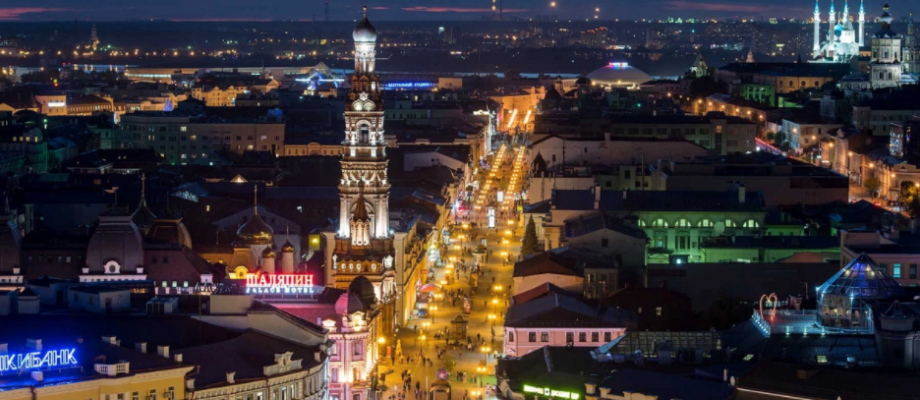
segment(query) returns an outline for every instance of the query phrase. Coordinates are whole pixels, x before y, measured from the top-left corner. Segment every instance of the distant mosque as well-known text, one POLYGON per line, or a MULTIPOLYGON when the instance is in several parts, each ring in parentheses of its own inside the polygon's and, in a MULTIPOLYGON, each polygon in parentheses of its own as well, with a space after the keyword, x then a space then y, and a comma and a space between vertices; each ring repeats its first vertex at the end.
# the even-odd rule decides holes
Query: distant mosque
POLYGON ((814 58, 811 62, 824 63, 848 63, 854 57, 859 55, 860 47, 864 46, 864 37, 865 13, 863 1, 861 0, 858 16, 858 30, 854 27, 851 19, 847 1, 845 0, 843 14, 838 17, 833 0, 831 2, 828 18, 828 31, 824 41, 821 41, 821 13, 819 7, 818 0, 816 0, 814 15, 814 44, 813 48, 814 58))

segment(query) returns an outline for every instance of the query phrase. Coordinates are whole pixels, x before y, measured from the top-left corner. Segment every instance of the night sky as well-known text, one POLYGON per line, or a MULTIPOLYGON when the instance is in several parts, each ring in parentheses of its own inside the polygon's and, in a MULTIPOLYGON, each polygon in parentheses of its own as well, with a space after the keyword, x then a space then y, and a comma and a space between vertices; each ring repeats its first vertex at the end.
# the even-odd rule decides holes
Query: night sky
MULTIPOLYGON (((181 21, 216 21, 297 19, 310 22, 315 14, 318 21, 323 19, 324 0, 60 0, 2 0, 0 4, 0 21, 46 21, 67 20, 108 21, 117 20, 162 19, 181 21)), ((596 7, 601 8, 600 19, 628 18, 699 17, 713 18, 740 17, 787 17, 810 18, 814 5, 813 1, 805 0, 647 0, 641 1, 611 0, 557 0, 557 10, 550 9, 550 0, 503 0, 505 14, 527 17, 539 14, 554 14, 564 18, 593 17, 596 7)), ((491 9, 491 0, 369 0, 369 6, 374 20, 476 20, 491 9)), ((331 20, 352 20, 360 16, 361 0, 329 0, 331 20)), ((909 8, 917 6, 906 0, 891 0, 892 14, 898 17, 907 15, 909 8)), ((866 0, 867 13, 870 17, 880 14, 883 0, 866 0)), ((829 0, 821 0, 821 10, 826 16, 829 0)), ((858 11, 859 0, 850 0, 851 11, 858 11)), ((837 10, 842 11, 844 0, 837 0, 837 10)))

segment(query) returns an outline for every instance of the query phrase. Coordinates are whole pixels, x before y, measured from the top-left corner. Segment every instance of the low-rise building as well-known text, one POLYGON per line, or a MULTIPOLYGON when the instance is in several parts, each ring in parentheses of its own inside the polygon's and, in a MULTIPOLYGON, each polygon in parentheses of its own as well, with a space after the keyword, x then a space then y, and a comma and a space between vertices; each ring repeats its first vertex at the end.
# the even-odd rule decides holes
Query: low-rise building
POLYGON ((628 330, 636 329, 636 316, 631 311, 613 308, 599 308, 584 301, 573 295, 562 293, 554 293, 547 296, 512 305, 507 311, 504 328, 505 336, 503 354, 510 357, 520 357, 546 346, 596 347, 620 337, 628 330))
POLYGON ((699 262, 702 257, 699 245, 714 236, 727 235, 751 235, 755 232, 767 231, 765 202, 761 192, 748 193, 742 184, 729 191, 625 191, 619 192, 598 190, 557 190, 549 216, 543 220, 545 249, 552 249, 560 247, 564 237, 564 221, 593 212, 600 211, 623 217, 630 215, 637 217, 635 226, 645 231, 650 240, 646 263, 676 263, 699 262))

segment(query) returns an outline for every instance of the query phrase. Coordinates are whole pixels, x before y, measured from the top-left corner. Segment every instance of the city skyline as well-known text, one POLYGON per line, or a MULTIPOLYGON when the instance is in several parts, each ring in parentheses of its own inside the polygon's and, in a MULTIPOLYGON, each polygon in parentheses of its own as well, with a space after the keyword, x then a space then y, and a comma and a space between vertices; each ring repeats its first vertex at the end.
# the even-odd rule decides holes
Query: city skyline
MULTIPOLYGON (((142 20, 147 19, 181 21, 213 21, 217 22, 286 20, 323 21, 325 13, 325 3, 321 0, 298 2, 291 0, 274 0, 256 5, 240 0, 227 0, 218 7, 212 2, 203 1, 190 4, 172 0, 149 3, 142 2, 129 6, 114 0, 102 0, 76 6, 69 0, 43 0, 24 2, 18 0, 0 8, 0 22, 32 22, 65 20, 112 21, 142 20)), ((499 1, 502 11, 512 18, 526 18, 538 15, 558 15, 561 19, 594 18, 605 20, 679 17, 686 18, 782 18, 809 18, 814 5, 809 0, 783 0, 767 3, 749 0, 733 1, 650 0, 641 7, 624 7, 609 0, 579 1, 516 0, 499 1)), ((446 0, 395 0, 384 2, 369 2, 368 6, 377 21, 446 20, 477 20, 491 12, 490 0, 454 2, 446 0)), ((359 18, 362 0, 341 0, 329 3, 329 19, 333 21, 350 21, 359 18)), ((906 0, 893 0, 887 3, 906 14, 911 9, 906 0)), ((879 0, 866 1, 867 10, 878 10, 886 2, 879 0)), ((822 9, 826 7, 830 1, 824 0, 822 9)), ((844 1, 837 1, 841 10, 844 1)))

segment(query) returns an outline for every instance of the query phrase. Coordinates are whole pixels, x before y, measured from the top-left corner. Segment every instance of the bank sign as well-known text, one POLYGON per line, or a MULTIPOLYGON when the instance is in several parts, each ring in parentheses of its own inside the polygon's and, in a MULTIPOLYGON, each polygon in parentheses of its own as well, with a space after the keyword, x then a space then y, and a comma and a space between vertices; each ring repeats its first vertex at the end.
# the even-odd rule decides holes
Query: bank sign
POLYGON ((0 372, 26 370, 40 369, 64 367, 77 365, 78 363, 75 357, 75 349, 63 349, 44 352, 35 352, 14 354, 0 355, 0 372))
POLYGON ((255 294, 313 294, 313 275, 303 274, 249 274, 246 278, 246 293, 255 294))
POLYGON ((549 388, 537 387, 529 385, 523 385, 523 392, 528 393, 537 394, 543 396, 556 398, 574 400, 578 400, 580 397, 579 393, 568 392, 564 391, 554 390, 549 388))

